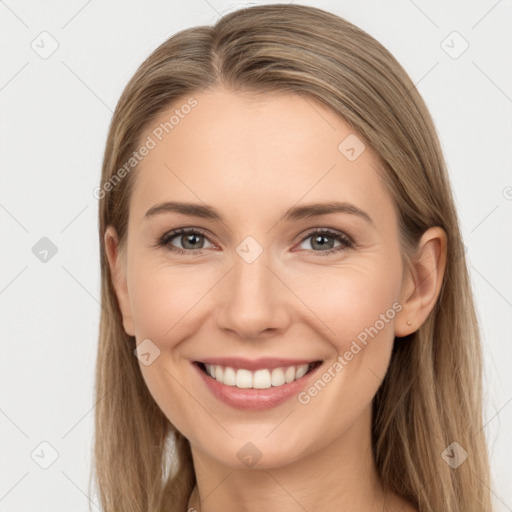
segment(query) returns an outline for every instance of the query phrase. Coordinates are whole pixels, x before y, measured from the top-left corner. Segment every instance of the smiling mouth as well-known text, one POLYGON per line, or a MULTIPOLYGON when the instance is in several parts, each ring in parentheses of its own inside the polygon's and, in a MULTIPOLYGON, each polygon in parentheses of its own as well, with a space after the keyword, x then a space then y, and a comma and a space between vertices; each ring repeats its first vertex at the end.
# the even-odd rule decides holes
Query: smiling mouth
POLYGON ((217 365, 204 363, 196 360, 194 364, 198 366, 204 373, 214 380, 224 385, 244 389, 267 389, 273 387, 279 387, 301 379, 322 364, 323 361, 316 361, 309 363, 298 365, 283 366, 276 368, 260 369, 253 371, 242 368, 235 368, 228 366, 217 365))

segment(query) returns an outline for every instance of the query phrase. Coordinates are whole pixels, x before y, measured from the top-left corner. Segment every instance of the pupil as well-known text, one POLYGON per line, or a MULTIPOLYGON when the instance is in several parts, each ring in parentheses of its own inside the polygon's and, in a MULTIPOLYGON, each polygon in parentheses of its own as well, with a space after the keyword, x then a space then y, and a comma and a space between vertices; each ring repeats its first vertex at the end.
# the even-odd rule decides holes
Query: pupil
POLYGON ((194 234, 189 234, 184 236, 186 243, 183 245, 187 248, 187 244, 191 244, 191 247, 188 247, 193 249, 198 247, 196 243, 196 247, 194 247, 194 241, 196 241, 200 237, 194 234))
POLYGON ((330 237, 328 237, 323 235, 319 235, 315 237, 315 242, 313 243, 319 244, 319 248, 324 248, 322 249, 328 248, 332 248, 332 241, 330 245, 327 241, 326 243, 325 240, 329 240, 330 237))

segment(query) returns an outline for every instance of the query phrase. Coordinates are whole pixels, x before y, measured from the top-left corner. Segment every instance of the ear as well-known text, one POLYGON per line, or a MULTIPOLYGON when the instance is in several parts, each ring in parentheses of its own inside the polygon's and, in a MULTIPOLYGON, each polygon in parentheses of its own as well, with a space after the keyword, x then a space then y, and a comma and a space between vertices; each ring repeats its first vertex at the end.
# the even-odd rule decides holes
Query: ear
POLYGON ((402 293, 400 301, 403 307, 395 321, 395 337, 402 337, 415 332, 424 322, 435 305, 441 289, 446 265, 447 236, 445 231, 440 227, 436 226, 428 229, 422 236, 418 244, 417 250, 412 259, 412 268, 407 271, 407 276, 402 287, 402 293))
POLYGON ((123 318, 123 326, 126 333, 131 336, 135 336, 134 331, 133 320, 128 292, 126 276, 126 256, 124 251, 120 250, 118 238, 117 234, 113 226, 108 226, 104 235, 104 244, 112 278, 112 283, 115 290, 118 302, 123 318))

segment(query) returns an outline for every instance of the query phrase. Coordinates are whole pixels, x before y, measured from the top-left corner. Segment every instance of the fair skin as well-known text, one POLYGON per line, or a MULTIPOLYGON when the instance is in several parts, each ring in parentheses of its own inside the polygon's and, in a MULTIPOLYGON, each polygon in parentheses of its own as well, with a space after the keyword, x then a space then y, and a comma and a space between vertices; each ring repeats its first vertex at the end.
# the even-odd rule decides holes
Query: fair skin
MULTIPOLYGON (((439 296, 446 260, 446 235, 436 226, 422 234, 411 271, 403 268, 399 248, 398 219, 391 197, 377 176, 378 159, 369 146, 352 162, 337 147, 354 130, 325 106, 293 94, 254 96, 217 89, 193 95, 199 104, 140 162, 130 199, 127 244, 119 246, 115 230, 110 226, 105 233, 105 244, 126 332, 136 338, 137 344, 148 338, 161 352, 151 365, 140 364, 141 373, 154 399, 172 424, 190 441, 197 482, 189 506, 205 512, 256 511, 414 511, 402 498, 383 490, 371 455, 371 402, 388 368, 394 338, 414 332, 424 322, 439 296), (266 410, 240 410, 218 400, 205 385, 191 362, 214 356, 257 358, 262 356, 300 358, 323 361, 311 385, 349 349, 353 340, 398 302, 401 306, 363 349, 306 405, 295 397, 266 410), (346 211, 308 218, 279 220, 289 207, 345 200, 367 213, 371 221, 346 211), (222 215, 223 221, 166 211, 145 219, 147 210, 167 200, 211 205, 222 215), (325 256, 311 234, 317 227, 347 234, 355 245, 325 256), (181 227, 202 229, 195 240, 179 234, 167 242, 183 254, 155 244, 165 233, 181 227), (250 235, 264 251, 250 264, 236 252, 236 248, 250 235), (248 468, 236 454, 250 441, 262 456, 254 466, 248 468)), ((154 127, 168 119, 176 104, 140 136, 144 141, 154 127)), ((328 235, 329 250, 343 244, 328 235)))

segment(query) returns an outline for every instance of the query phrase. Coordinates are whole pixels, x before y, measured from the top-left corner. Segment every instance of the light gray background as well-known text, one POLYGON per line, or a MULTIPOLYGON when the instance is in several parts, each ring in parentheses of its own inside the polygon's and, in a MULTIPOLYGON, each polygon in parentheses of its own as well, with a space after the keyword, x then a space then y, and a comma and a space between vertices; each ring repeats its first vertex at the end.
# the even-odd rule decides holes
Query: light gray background
MULTIPOLYGON (((148 54, 173 33, 190 26, 214 23, 220 15, 245 5, 268 2, 235 3, 218 0, 189 0, 184 7, 181 2, 76 0, 56 2, 0 0, 0 60, 1 153, 0 224, 2 245, 0 255, 1 358, 1 393, 0 416, 1 449, 0 512, 76 510, 99 510, 97 495, 86 496, 92 438, 94 406, 92 392, 99 317, 99 275, 97 231, 97 202, 91 191, 98 185, 105 140, 112 112, 125 84, 148 54), (58 252, 43 263, 31 250, 42 237, 50 238, 58 252), (59 48, 45 60, 39 54, 51 49, 53 37, 59 48), (53 464, 52 450, 59 452, 53 464)), ((400 0, 382 1, 300 2, 329 10, 348 19, 381 41, 398 59, 413 79, 432 112, 445 152, 465 240, 484 343, 486 374, 486 428, 495 480, 492 487, 497 511, 512 511, 512 396, 510 319, 512 315, 512 152, 512 4, 511 0, 453 1, 400 0), (465 43, 454 31, 470 44, 467 50, 455 59, 465 43)))

